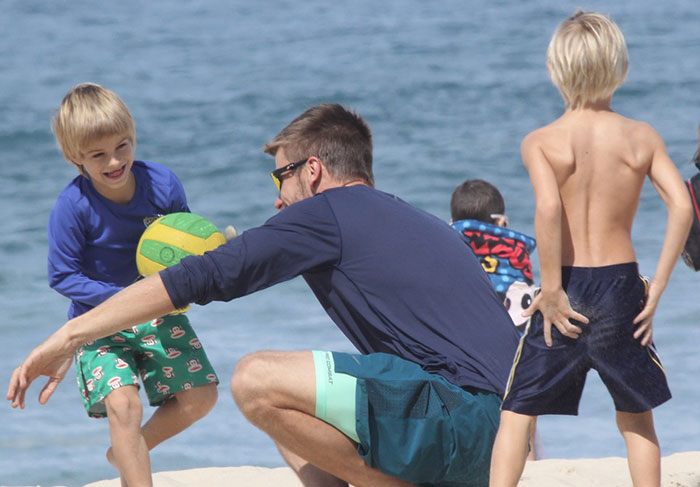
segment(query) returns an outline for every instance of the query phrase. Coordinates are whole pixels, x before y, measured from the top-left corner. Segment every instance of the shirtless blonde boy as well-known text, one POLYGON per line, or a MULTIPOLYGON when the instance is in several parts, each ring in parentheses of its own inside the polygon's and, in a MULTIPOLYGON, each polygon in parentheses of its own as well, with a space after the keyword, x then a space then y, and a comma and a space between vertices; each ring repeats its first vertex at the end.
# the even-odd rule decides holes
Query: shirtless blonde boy
POLYGON ((566 110, 558 120, 527 135, 521 145, 522 156, 532 183, 536 200, 535 228, 541 262, 541 291, 525 314, 533 317, 519 348, 508 383, 491 464, 491 486, 515 486, 520 478, 527 454, 529 429, 534 416, 545 414, 576 415, 586 375, 591 368, 596 369, 615 402, 617 425, 626 443, 630 472, 635 486, 660 486, 660 452, 651 410, 671 397, 663 369, 652 342, 652 319, 683 245, 691 222, 691 205, 683 182, 657 132, 647 124, 623 117, 610 109, 612 94, 627 75, 628 59, 624 38, 615 23, 601 14, 580 12, 561 23, 550 42, 546 60, 552 79, 564 98, 566 110), (639 276, 630 233, 645 176, 649 178, 668 209, 666 233, 653 280, 648 282, 639 276))

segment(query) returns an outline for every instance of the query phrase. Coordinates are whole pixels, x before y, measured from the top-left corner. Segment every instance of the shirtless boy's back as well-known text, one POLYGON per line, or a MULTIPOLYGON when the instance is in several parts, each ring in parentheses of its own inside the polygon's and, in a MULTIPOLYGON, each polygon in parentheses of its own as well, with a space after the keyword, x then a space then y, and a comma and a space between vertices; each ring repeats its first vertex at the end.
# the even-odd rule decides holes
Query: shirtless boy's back
POLYGON ((582 109, 569 111, 553 123, 531 133, 522 143, 523 158, 529 171, 536 174, 549 172, 541 188, 535 175, 532 183, 545 194, 537 194, 538 205, 547 203, 549 198, 561 198, 562 218, 560 237, 562 243, 560 265, 597 266, 636 261, 631 239, 631 230, 644 180, 647 174, 658 191, 670 192, 678 183, 677 172, 671 160, 667 156, 663 141, 654 129, 647 124, 626 118, 608 109, 582 109), (549 181, 552 176, 556 181, 556 187, 549 181))
POLYGON ((652 317, 686 238, 692 215, 686 189, 657 132, 650 125, 623 117, 610 109, 611 96, 627 74, 627 55, 623 37, 616 25, 604 15, 578 13, 560 25, 548 49, 548 68, 566 103, 566 111, 558 120, 529 134, 522 143, 522 158, 532 181, 536 202, 535 229, 539 248, 542 290, 526 313, 534 316, 515 359, 502 409, 501 424, 494 448, 491 472, 491 486, 516 486, 527 454, 527 435, 533 416, 544 414, 576 414, 587 370, 595 368, 615 401, 618 426, 626 442, 633 485, 660 485, 660 456, 651 409, 670 398, 666 378, 652 343, 652 317), (649 178, 669 210, 666 234, 653 280, 649 284, 639 276, 630 233, 645 176, 649 178))

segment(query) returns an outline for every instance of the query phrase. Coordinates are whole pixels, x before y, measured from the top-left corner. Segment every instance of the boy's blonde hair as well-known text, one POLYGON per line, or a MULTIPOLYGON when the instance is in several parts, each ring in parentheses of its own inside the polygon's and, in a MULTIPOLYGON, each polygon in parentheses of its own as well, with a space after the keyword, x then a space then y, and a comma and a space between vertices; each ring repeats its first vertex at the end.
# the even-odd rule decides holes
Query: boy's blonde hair
POLYGON ((85 148, 92 142, 102 137, 125 133, 134 147, 136 142, 135 123, 127 107, 121 99, 112 91, 94 83, 83 83, 75 86, 65 95, 58 111, 52 121, 52 128, 57 140, 58 144, 67 160, 76 164, 84 155, 85 148))
POLYGON ((547 53, 547 60, 552 80, 561 93, 568 108, 577 108, 588 103, 603 100, 610 97, 626 77, 629 66, 628 55, 625 40, 618 26, 607 16, 596 13, 585 13, 579 10, 571 17, 560 24, 550 42, 547 53))

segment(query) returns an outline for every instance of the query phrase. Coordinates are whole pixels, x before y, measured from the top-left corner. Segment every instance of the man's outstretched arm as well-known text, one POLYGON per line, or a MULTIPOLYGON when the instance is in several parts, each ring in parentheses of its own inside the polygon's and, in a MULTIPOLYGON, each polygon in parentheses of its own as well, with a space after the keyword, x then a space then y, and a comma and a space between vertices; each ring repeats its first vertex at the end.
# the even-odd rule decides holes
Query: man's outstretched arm
POLYGON ((175 309, 159 275, 155 274, 135 283, 88 312, 69 321, 30 353, 21 365, 13 372, 8 388, 7 399, 12 402, 12 407, 25 407, 25 394, 31 383, 43 374, 50 378, 40 393, 39 400, 42 404, 46 403, 69 369, 71 357, 78 347, 86 342, 110 335, 130 327, 170 313, 175 309))

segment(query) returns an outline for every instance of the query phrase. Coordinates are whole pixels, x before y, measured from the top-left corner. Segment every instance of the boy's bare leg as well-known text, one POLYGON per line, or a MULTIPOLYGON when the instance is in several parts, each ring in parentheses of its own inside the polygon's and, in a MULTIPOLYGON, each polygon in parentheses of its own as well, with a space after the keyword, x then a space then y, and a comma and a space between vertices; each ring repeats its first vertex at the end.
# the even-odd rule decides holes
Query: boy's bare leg
POLYGON ((278 444, 277 443, 278 450, 285 461, 295 472, 304 486, 309 487, 348 487, 348 483, 322 470, 295 454, 278 444))
POLYGON ((111 392, 105 400, 110 429, 110 435, 114 459, 118 466, 122 487, 152 487, 150 460, 146 443, 141 431, 142 407, 137 387, 133 385, 127 385, 119 388, 111 392))
POLYGON ((215 406, 218 396, 216 384, 208 384, 188 390, 179 392, 160 406, 156 410, 149 420, 142 426, 142 432, 150 450, 167 439, 181 432, 206 415, 215 406))
POLYGON ((529 438, 529 452, 526 459, 528 461, 533 461, 537 459, 536 446, 537 439, 536 436, 536 423, 537 418, 535 416, 532 421, 529 438))
POLYGON ((491 463, 490 476, 490 487, 515 487, 521 477, 528 454, 528 446, 534 417, 520 414, 510 411, 501 411, 500 423, 494 444, 491 463))
POLYGON ((654 426, 652 411, 641 413, 628 413, 617 411, 616 416, 618 427, 625 441, 627 449, 628 463, 634 487, 660 487, 660 449, 654 426))
POLYGON ((306 463, 293 463, 289 466, 302 469, 309 464, 357 487, 405 486, 409 483, 389 476, 375 469, 368 467, 357 453, 356 443, 332 426, 315 417, 315 370, 312 353, 308 352, 258 352, 247 356, 239 361, 231 383, 233 395, 241 411, 249 421, 267 433, 283 450, 294 454, 290 459, 305 459, 306 463))
MULTIPOLYGON (((188 390, 179 392, 158 407, 152 416, 141 428, 141 432, 149 451, 159 444, 181 432, 206 415, 215 405, 218 395, 216 384, 207 384, 188 390)), ((119 470, 119 464, 114 455, 114 450, 110 447, 107 453, 108 460, 119 470)))

